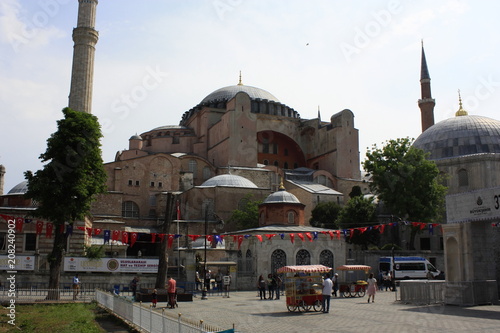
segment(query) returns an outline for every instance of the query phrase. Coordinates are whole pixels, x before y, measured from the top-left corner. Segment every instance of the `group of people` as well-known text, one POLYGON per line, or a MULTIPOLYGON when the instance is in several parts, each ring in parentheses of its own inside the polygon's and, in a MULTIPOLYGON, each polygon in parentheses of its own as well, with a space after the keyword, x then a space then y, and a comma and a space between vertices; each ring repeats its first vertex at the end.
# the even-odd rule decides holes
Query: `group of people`
POLYGON ((281 291, 282 284, 282 280, 280 276, 276 274, 268 274, 267 280, 262 274, 257 280, 257 287, 259 291, 259 295, 261 300, 272 300, 274 299, 279 300, 281 291), (268 292, 268 297, 266 297, 266 288, 268 292))
MULTIPOLYGON (((332 280, 329 273, 327 273, 323 281, 322 296, 322 301, 323 313, 328 313, 330 308, 330 300, 332 295, 337 296, 338 286, 338 275, 336 272, 332 280)), ((372 302, 373 304, 377 288, 377 281, 374 276, 372 272, 367 280, 367 286, 366 293, 368 296, 368 303, 372 302)))

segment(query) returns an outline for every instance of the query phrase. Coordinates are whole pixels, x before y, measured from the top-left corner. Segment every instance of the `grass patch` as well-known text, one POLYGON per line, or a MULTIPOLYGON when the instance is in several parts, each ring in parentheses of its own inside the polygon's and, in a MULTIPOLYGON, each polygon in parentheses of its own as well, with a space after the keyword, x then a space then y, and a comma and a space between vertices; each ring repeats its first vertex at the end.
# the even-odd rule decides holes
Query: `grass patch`
POLYGON ((6 316, 7 312, 5 308, 1 308, 1 323, 0 332, 4 333, 16 332, 39 333, 51 332, 66 333, 101 333, 105 332, 97 322, 103 316, 109 316, 99 310, 96 303, 72 303, 68 304, 50 304, 16 305, 16 314, 15 327, 7 323, 8 317, 6 316))

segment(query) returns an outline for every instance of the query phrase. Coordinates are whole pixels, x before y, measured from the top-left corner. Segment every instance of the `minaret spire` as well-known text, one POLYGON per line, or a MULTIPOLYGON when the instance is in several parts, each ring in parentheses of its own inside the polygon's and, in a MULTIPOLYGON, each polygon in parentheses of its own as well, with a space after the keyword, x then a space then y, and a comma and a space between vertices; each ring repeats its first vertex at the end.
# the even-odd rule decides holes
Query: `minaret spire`
POLYGON ((69 101, 68 106, 73 110, 91 113, 93 82, 94 62, 95 46, 98 40, 98 33, 95 29, 96 7, 99 0, 78 0, 79 2, 77 27, 73 29, 73 37, 74 45, 73 60, 69 101))
POLYGON ((238 85, 243 85, 242 80, 242 76, 241 71, 240 69, 239 76, 239 81, 238 85))
POLYGON ((421 111, 421 119, 422 133, 428 128, 434 125, 434 114, 433 112, 435 104, 435 100, 433 99, 431 94, 430 77, 426 60, 425 53, 422 40, 421 68, 420 82, 421 86, 421 99, 418 100, 419 107, 421 111))

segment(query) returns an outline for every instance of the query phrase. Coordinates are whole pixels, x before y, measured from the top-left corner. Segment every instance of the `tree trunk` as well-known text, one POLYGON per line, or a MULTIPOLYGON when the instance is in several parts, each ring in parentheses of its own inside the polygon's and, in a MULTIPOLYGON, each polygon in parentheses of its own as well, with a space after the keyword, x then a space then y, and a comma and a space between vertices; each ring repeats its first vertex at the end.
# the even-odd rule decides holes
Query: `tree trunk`
POLYGON ((160 289, 165 289, 168 266, 168 246, 167 248, 168 240, 168 235, 170 231, 170 227, 172 222, 172 215, 173 209, 174 197, 172 193, 167 193, 166 206, 165 219, 160 231, 166 235, 161 243, 160 248, 159 260, 157 276, 156 277, 155 288, 160 289))
POLYGON ((55 235, 52 252, 49 256, 50 271, 49 272, 49 288, 50 290, 47 299, 52 300, 59 300, 60 298, 59 290, 60 286, 60 275, 63 257, 63 251, 65 247, 67 239, 67 235, 64 233, 59 233, 59 224, 54 224, 55 235))

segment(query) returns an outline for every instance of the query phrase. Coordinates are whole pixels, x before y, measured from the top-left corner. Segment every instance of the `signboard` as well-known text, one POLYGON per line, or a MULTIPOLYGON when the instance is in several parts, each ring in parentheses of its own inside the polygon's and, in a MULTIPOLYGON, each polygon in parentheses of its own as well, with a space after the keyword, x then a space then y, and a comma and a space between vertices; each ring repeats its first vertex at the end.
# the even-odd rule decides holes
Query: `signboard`
POLYGON ((117 258, 105 258, 94 260, 90 260, 84 257, 67 257, 64 261, 64 271, 78 272, 108 272, 131 273, 135 273, 139 272, 144 273, 157 273, 159 259, 139 259, 117 258))
POLYGON ((496 219, 500 219, 500 187, 496 187, 475 191, 456 194, 446 196, 446 205, 447 219, 448 223, 458 223, 472 221, 479 221, 496 219))
POLYGON ((0 255, 0 270, 16 271, 23 270, 34 270, 35 258, 34 256, 24 256, 16 254, 13 259, 6 255, 0 255), (14 266, 11 265, 14 264, 14 266))

